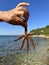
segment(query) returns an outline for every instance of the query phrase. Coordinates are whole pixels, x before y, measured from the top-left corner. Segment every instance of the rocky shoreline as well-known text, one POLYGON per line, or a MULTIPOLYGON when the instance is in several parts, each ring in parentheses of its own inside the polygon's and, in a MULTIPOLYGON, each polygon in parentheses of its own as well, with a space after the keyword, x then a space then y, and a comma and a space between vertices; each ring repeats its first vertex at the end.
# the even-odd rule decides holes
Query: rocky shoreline
POLYGON ((31 35, 34 37, 40 37, 49 39, 49 36, 43 35, 31 35))

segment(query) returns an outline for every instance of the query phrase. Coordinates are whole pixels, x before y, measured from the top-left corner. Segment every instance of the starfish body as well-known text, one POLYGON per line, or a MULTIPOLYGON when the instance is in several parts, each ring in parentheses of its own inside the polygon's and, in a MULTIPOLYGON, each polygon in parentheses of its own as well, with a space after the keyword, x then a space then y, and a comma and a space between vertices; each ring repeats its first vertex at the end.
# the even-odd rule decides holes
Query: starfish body
POLYGON ((23 48, 25 40, 26 42, 26 49, 28 53, 29 50, 29 39, 34 49, 35 47, 35 45, 31 35, 34 35, 32 34, 27 34, 27 26, 25 29, 25 34, 24 35, 20 35, 15 41, 17 41, 22 38, 22 42, 20 46, 20 50, 23 48))

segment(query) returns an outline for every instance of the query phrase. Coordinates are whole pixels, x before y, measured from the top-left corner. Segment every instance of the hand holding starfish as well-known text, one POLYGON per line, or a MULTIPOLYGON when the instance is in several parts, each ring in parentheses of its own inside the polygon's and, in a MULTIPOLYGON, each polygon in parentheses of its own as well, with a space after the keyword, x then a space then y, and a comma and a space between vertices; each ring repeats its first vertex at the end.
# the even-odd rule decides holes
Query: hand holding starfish
MULTIPOLYGON (((35 48, 35 45, 33 40, 31 36, 33 34, 27 34, 27 23, 29 16, 29 12, 27 11, 24 15, 23 17, 25 18, 23 22, 25 22, 26 26, 24 27, 25 29, 25 34, 18 37, 15 41, 16 41, 22 38, 22 42, 20 46, 20 49, 22 49, 24 45, 25 39, 26 41, 26 48, 28 53, 29 47, 29 39, 30 41, 31 42, 33 47, 35 48)), ((23 18, 22 17, 22 19, 23 19, 23 18)))
POLYGON ((26 46, 27 50, 28 53, 29 48, 29 40, 28 40, 29 38, 31 42, 34 48, 35 48, 35 46, 33 40, 31 36, 33 34, 27 34, 27 22, 29 17, 29 13, 28 10, 23 6, 29 6, 29 4, 25 2, 21 3, 20 3, 17 5, 18 6, 13 9, 9 11, 0 11, 0 22, 4 22, 14 25, 19 25, 24 27, 25 29, 25 34, 17 38, 16 41, 20 39, 21 38, 23 38, 22 43, 20 47, 20 49, 22 49, 24 44, 25 39, 26 40, 26 44, 27 48, 26 46))
POLYGON ((19 3, 15 8, 8 11, 0 11, 0 22, 4 22, 14 25, 20 25, 24 27, 26 27, 26 22, 23 21, 26 21, 26 17, 27 19, 29 15, 28 14, 27 15, 28 11, 24 6, 29 6, 29 3, 23 2, 21 3, 19 3), (21 18, 24 17, 24 19, 21 18))

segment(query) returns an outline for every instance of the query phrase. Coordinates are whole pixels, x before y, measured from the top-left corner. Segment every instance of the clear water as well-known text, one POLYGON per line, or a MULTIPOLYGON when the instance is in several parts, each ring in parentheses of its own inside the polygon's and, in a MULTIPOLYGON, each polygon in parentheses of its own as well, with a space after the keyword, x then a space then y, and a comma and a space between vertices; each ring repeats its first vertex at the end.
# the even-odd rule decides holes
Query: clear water
MULTIPOLYGON (((49 65, 49 39, 41 38, 36 38, 38 37, 33 38, 33 39, 35 43, 35 48, 34 50, 31 44, 32 43, 29 43, 30 47, 29 45, 30 49, 28 53, 27 53, 25 49, 26 49, 26 45, 23 46, 25 47, 21 50, 19 50, 20 46, 22 40, 20 38, 20 40, 16 42, 14 40, 18 37, 16 36, 0 36, 0 65, 49 65)), ((29 42, 30 42, 30 41, 29 40, 29 42)))

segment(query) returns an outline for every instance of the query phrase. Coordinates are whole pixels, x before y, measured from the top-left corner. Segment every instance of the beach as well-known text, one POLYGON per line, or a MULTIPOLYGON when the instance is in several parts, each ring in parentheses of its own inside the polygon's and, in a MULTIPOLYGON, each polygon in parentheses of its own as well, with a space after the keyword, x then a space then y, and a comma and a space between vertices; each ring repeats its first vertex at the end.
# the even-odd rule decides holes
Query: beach
POLYGON ((49 39, 49 35, 32 35, 32 37, 38 37, 45 38, 49 39))
POLYGON ((35 49, 33 49, 33 46, 32 48, 31 44, 29 40, 29 46, 30 48, 28 54, 26 51, 26 45, 23 46, 25 47, 21 50, 19 50, 20 46, 20 44, 22 40, 20 40, 16 42, 13 40, 15 40, 17 36, 0 36, 0 65, 49 65, 49 48, 48 50, 49 46, 49 40, 45 38, 39 37, 33 37, 33 38, 35 45, 35 49))

